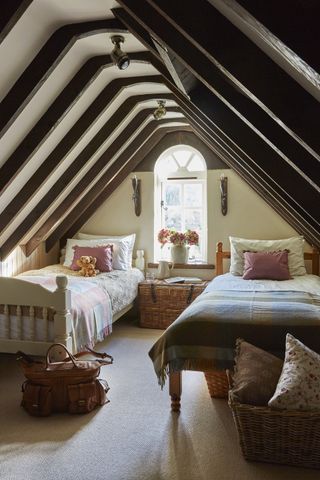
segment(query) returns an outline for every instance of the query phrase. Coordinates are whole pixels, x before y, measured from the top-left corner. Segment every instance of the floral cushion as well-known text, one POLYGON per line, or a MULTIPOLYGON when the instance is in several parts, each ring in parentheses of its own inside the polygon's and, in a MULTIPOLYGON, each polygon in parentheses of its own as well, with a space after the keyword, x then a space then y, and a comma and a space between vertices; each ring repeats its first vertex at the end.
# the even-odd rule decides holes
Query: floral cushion
POLYGON ((286 348, 285 359, 282 372, 275 392, 268 404, 272 408, 287 410, 315 410, 320 409, 320 355, 310 349, 290 334, 286 335, 286 348))
POLYGON ((262 406, 267 406, 269 400, 273 394, 277 385, 282 368, 283 361, 271 354, 243 340, 238 339, 237 344, 235 362, 235 369, 233 379, 232 395, 234 400, 240 403, 262 406))

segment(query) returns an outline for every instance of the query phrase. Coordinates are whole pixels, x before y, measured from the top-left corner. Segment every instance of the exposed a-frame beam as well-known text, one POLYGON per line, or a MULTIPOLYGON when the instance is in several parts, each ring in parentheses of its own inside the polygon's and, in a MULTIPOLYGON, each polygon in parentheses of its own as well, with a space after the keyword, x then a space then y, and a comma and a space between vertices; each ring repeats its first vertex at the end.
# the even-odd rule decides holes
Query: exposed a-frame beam
MULTIPOLYGON (((155 38, 151 38, 147 31, 138 24, 138 22, 134 22, 135 37, 139 39, 148 49, 151 54, 158 59, 161 59, 166 68, 170 75, 174 83, 183 94, 186 95, 189 88, 187 89, 185 88, 177 70, 177 65, 172 60, 169 54, 164 47, 157 42, 155 38)), ((132 25, 132 19, 124 9, 114 8, 112 10, 115 16, 125 25, 132 25)))
MULTIPOLYGON (((320 107, 319 102, 277 65, 206 0, 198 0, 196 10, 187 3, 182 11, 176 8, 177 4, 166 0, 147 0, 148 3, 153 5, 152 20, 148 20, 149 24, 154 21, 159 22, 159 17, 154 18, 155 10, 164 20, 166 29, 169 24, 177 30, 187 42, 188 48, 192 45, 205 57, 228 79, 255 103, 283 128, 292 135, 303 145, 307 144, 320 155, 320 142, 318 132, 314 125, 314 119, 320 115, 320 107), (205 33, 210 26, 213 32, 210 36, 205 33), (201 29, 197 28, 199 24, 203 25, 201 29)), ((135 4, 135 0, 128 0, 131 4, 135 4)))
MULTIPOLYGON (((156 84, 161 82, 161 77, 157 75, 150 76, 132 77, 113 80, 102 91, 91 105, 71 128, 24 185, 14 198, 0 214, 0 230, 4 230, 10 221, 18 214, 25 204, 28 201, 34 196, 44 181, 48 179, 55 171, 68 154, 77 144, 85 133, 91 128, 94 123, 105 111, 122 89, 132 85, 152 83, 156 84)), ((70 178, 74 178, 74 173, 80 170, 93 154, 105 141, 113 131, 123 120, 133 107, 138 99, 133 96, 133 100, 129 100, 122 105, 108 120, 105 125, 101 128, 85 147, 71 166, 74 171, 70 178)), ((59 185, 50 189, 50 196, 49 205, 55 200, 54 192, 55 190, 60 193, 62 188, 68 183, 68 176, 65 171, 64 180, 59 185)), ((173 99, 171 94, 167 95, 160 95, 164 98, 173 99)), ((154 98, 154 94, 144 97, 148 100, 154 98)), ((43 209, 38 205, 34 212, 43 209)), ((31 225, 37 220, 34 217, 31 225)))
MULTIPOLYGON (((88 88, 101 72, 104 68, 114 68, 109 55, 100 55, 102 56, 94 57, 87 61, 70 81, 35 125, 17 147, 15 150, 0 168, 0 193, 2 193, 11 183, 22 168, 26 165, 33 155, 64 118, 71 108, 88 88)), ((84 133, 85 129, 92 124, 105 107, 117 93, 117 89, 112 81, 103 91, 94 103, 76 123, 73 129, 75 137, 80 137, 80 133, 84 133)), ((144 52, 134 52, 130 55, 132 63, 148 62, 148 55, 144 52)), ((129 80, 124 77, 122 85, 124 87, 129 84, 129 80)), ((17 214, 19 210, 18 204, 13 207, 17 214)), ((136 82, 139 83, 142 77, 138 77, 136 82)), ((31 190, 35 192, 34 185, 31 190)), ((63 140, 68 136, 66 135, 63 140)))
MULTIPOLYGON (((166 0, 161 3, 161 14, 158 7, 154 8, 147 2, 138 2, 134 0, 121 0, 120 2, 129 8, 130 12, 134 11, 135 18, 147 28, 157 38, 176 53, 178 57, 193 73, 205 85, 257 134, 273 148, 278 151, 280 145, 283 158, 308 177, 310 184, 314 178, 320 178, 320 156, 312 151, 303 141, 284 125, 282 120, 275 114, 247 88, 236 79, 226 68, 233 68, 232 63, 220 65, 221 61, 228 62, 230 53, 226 55, 224 45, 219 48, 219 42, 208 43, 208 35, 201 33, 208 31, 209 25, 207 17, 202 12, 202 3, 204 10, 209 7, 207 15, 211 12, 210 22, 216 20, 215 25, 220 28, 221 39, 225 37, 224 30, 230 26, 235 38, 239 43, 238 35, 245 40, 245 47, 249 48, 252 44, 241 32, 233 32, 236 28, 231 24, 205 0, 199 0, 201 7, 196 9, 192 8, 193 17, 186 14, 191 14, 188 4, 178 16, 177 20, 168 15, 167 11, 176 16, 177 12, 174 5, 166 0), (201 23, 199 17, 197 23, 191 21, 199 11, 198 15, 204 23, 205 27, 200 29, 192 27, 201 23), (208 50, 212 47, 215 57, 219 54, 218 60, 219 64, 208 50), (166 7, 166 14, 162 13, 166 7)), ((296 87, 294 91, 295 97, 290 97, 291 103, 297 96, 297 88, 305 101, 306 107, 309 98, 314 103, 320 114, 320 106, 317 101, 301 88, 265 55, 266 62, 270 70, 270 76, 276 76, 278 90, 288 84, 288 90, 292 82, 296 87)), ((260 50, 253 44, 257 58, 263 56, 260 50)), ((235 71, 239 77, 243 71, 243 66, 235 71)), ((272 90, 273 81, 269 79, 268 84, 272 90)), ((250 87, 254 88, 255 83, 251 82, 250 87)), ((242 50, 242 55, 247 52, 242 50)), ((255 56, 251 61, 256 61, 255 56)), ((234 49, 238 48, 236 43, 234 49)))
POLYGON ((8 0, 2 2, 1 5, 0 28, 0 45, 2 42, 18 21, 30 5, 33 0, 8 0))
MULTIPOLYGON (((238 144, 242 151, 239 155, 243 157, 243 151, 248 152, 253 166, 255 174, 250 183, 255 183, 260 178, 265 179, 265 191, 264 196, 268 196, 268 191, 272 188, 276 193, 277 200, 273 198, 278 204, 281 210, 281 205, 288 204, 289 214, 292 218, 292 222, 296 224, 296 217, 299 217, 300 231, 314 243, 319 244, 319 213, 317 207, 319 196, 312 186, 299 175, 279 154, 279 152, 265 141, 261 141, 252 129, 248 128, 245 123, 241 122, 235 116, 232 110, 224 105, 221 107, 221 102, 215 95, 205 95, 207 106, 212 106, 209 113, 208 108, 204 110, 211 123, 209 121, 209 130, 213 124, 214 129, 218 128, 222 133, 228 120, 226 116, 231 119, 231 123, 228 134, 229 139, 233 139, 233 133, 237 133, 239 127, 242 135, 238 144), (269 165, 270 161, 277 166, 270 170, 269 165), (219 104, 219 110, 216 114, 215 103, 219 104), (284 182, 279 187, 279 181, 282 176, 284 182), (307 195, 301 195, 303 191, 307 191, 307 195), (292 182, 292 178, 296 179, 298 183, 292 182), (301 197, 308 197, 303 199, 301 204, 301 197), (288 171, 289 178, 285 175, 288 171), (250 148, 247 148, 249 142, 250 148), (298 189, 300 193, 297 195, 298 189), (309 204, 311 207, 309 211, 309 204)), ((149 20, 136 15, 132 18, 146 28, 149 20)), ((191 100, 198 105, 199 98, 191 96, 191 100)), ((246 160, 244 155, 241 168, 246 168, 246 160)), ((129 22, 125 22, 130 31, 132 31, 132 27, 129 22)), ((178 43, 176 39, 173 46, 172 44, 173 51, 178 43)), ((121 5, 127 4, 127 1, 120 0, 121 5)), ((135 12, 141 13, 139 8, 135 8, 135 12)), ((126 11, 132 12, 127 7, 126 11)))
MULTIPOLYGON (((308 66, 312 67, 316 72, 320 73, 320 63, 318 47, 320 40, 319 24, 320 10, 320 4, 318 0, 283 0, 280 2, 277 0, 249 0, 237 0, 237 4, 234 6, 234 0, 223 0, 227 7, 237 11, 244 19, 244 21, 249 22, 248 15, 248 11, 252 15, 254 19, 274 34, 280 42, 279 46, 285 45, 289 53, 293 52, 306 62, 301 63, 301 68, 308 66), (242 7, 247 13, 243 13, 242 7)), ((217 3, 216 0, 208 0, 212 3, 217 3)), ((260 38, 263 34, 259 29, 260 38)), ((253 27, 257 29, 256 22, 253 27)), ((306 67, 307 74, 310 73, 306 67)))
MULTIPOLYGON (((154 99, 154 94, 146 94, 148 95, 135 96, 128 98, 112 116, 105 123, 82 151, 66 169, 61 177, 54 183, 50 189, 38 203, 29 213, 10 236, 3 244, 1 248, 2 256, 6 257, 23 238, 46 211, 58 198, 63 191, 72 181, 80 170, 85 167, 94 153, 98 150, 117 127, 133 109, 138 103, 154 99)), ((147 114, 144 109, 142 112, 138 113, 134 121, 119 135, 117 139, 107 150, 107 151, 86 174, 82 182, 78 183, 68 196, 68 201, 73 202, 77 197, 104 167, 108 161, 107 158, 111 159, 126 141, 130 134, 132 128, 138 128, 139 124, 147 114)), ((55 170, 61 158, 62 157, 55 157, 49 158, 38 170, 37 175, 44 179, 48 178, 49 174, 55 170)), ((48 220, 33 237, 28 241, 26 249, 28 257, 42 240, 43 234, 46 230, 48 224, 48 220)), ((5 223, 10 212, 9 208, 4 211, 0 216, 0 221, 5 223)), ((159 98, 163 98, 168 100, 173 99, 172 94, 159 94, 159 98)), ((24 195, 30 194, 31 183, 23 188, 24 195)), ((52 219, 57 212, 58 218, 62 217, 58 206, 57 209, 53 214, 52 219)), ((120 91, 124 79, 118 79, 117 83, 120 91)), ((12 203, 14 204, 15 198, 12 203)))
POLYGON ((0 138, 14 121, 30 100, 48 78, 52 72, 78 39, 101 33, 125 31, 121 24, 117 19, 107 19, 75 24, 66 25, 57 30, 49 39, 29 65, 16 82, 3 100, 0 105, 0 138))
MULTIPOLYGON (((104 68, 107 67, 110 57, 106 55, 91 58, 85 63, 57 97, 45 113, 45 118, 53 129, 60 122, 80 97, 90 86, 104 68)), ((28 144, 23 141, 21 146, 17 148, 6 162, 0 167, 0 194, 8 187, 15 177, 28 161, 30 156, 27 153, 28 144)), ((38 133, 45 133, 46 127, 42 120, 36 124, 36 132, 38 138, 38 133)), ((34 141, 32 136, 31 141, 31 148, 34 149, 34 141)), ((30 140, 29 135, 27 140, 30 140)))
MULTIPOLYGON (((286 194, 270 176, 265 174, 261 168, 254 159, 256 157, 250 157, 231 140, 230 136, 225 135, 223 131, 218 125, 214 123, 212 118, 204 115, 195 104, 187 99, 172 85, 164 72, 164 82, 174 91, 187 118, 196 122, 195 128, 199 136, 203 137, 209 144, 214 145, 215 151, 223 159, 258 193, 287 221, 302 234, 311 244, 320 245, 319 226, 312 224, 306 219, 305 210, 296 205, 292 207, 292 198, 286 194)), ((121 10, 121 19, 131 32, 138 37, 140 41, 146 45, 142 27, 133 18, 128 15, 124 15, 122 10, 116 9, 114 12, 117 16, 121 10)), ((153 51, 152 52, 153 62, 156 68, 162 72, 162 67, 153 51)), ((209 98, 208 104, 214 103, 209 98)))
MULTIPOLYGON (((207 0, 216 8, 260 48, 304 88, 319 101, 320 99, 320 74, 306 62, 303 56, 301 58, 295 49, 290 48, 290 42, 286 43, 287 38, 277 37, 278 33, 274 26, 280 23, 286 31, 295 31, 294 37, 299 41, 292 47, 303 46, 305 38, 301 38, 302 31, 295 30, 295 26, 291 24, 293 20, 297 20, 298 12, 295 14, 298 2, 284 2, 268 0, 268 2, 256 0, 207 0), (264 23, 265 16, 262 11, 269 12, 268 18, 275 20, 269 25, 264 23), (245 9, 249 6, 249 11, 245 9), (261 18, 262 22, 258 20, 261 18)), ((308 52, 310 52, 310 46, 316 52, 317 39, 315 38, 308 45, 308 52)), ((303 3, 305 4, 304 15, 308 9, 307 2, 299 2, 303 12, 303 3)), ((320 14, 319 7, 313 10, 313 14, 320 14)), ((304 29, 303 36, 308 35, 307 29, 304 29)), ((308 24, 310 24, 310 17, 308 17, 308 24)), ((304 49, 300 53, 305 53, 304 49)))
MULTIPOLYGON (((89 208, 93 211, 105 200, 101 200, 106 186, 114 177, 119 175, 123 167, 125 167, 130 158, 136 156, 144 144, 157 128, 161 128, 161 125, 179 122, 182 124, 187 122, 182 118, 170 118, 157 121, 151 120, 143 129, 130 143, 127 148, 123 151, 111 166, 87 192, 73 208, 51 234, 46 241, 46 250, 49 251, 57 241, 61 239, 65 233, 69 231, 81 216, 80 212, 88 218, 87 213, 89 208)), ((126 170, 126 177, 132 169, 128 171, 126 170)), ((149 115, 153 112, 149 110, 149 115)), ((134 168, 131 163, 130 167, 134 168)), ((118 181, 117 186, 121 183, 118 181)), ((85 223, 85 218, 82 223, 85 223)))

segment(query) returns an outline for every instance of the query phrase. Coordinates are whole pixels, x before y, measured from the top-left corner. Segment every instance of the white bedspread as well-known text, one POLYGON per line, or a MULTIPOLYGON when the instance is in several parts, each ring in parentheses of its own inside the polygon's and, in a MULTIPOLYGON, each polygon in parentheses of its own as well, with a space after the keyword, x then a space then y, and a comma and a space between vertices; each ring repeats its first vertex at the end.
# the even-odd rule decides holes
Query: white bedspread
POLYGON ((205 291, 208 292, 215 290, 226 290, 249 291, 300 291, 318 295, 320 295, 320 277, 315 275, 309 274, 294 277, 293 279, 280 281, 268 280, 245 280, 240 276, 236 276, 229 273, 224 274, 216 277, 210 282, 205 291))
POLYGON ((56 264, 45 267, 41 269, 24 272, 19 276, 48 276, 65 275, 68 277, 79 277, 79 279, 96 283, 101 288, 108 293, 111 302, 112 314, 114 315, 133 302, 137 295, 138 291, 138 284, 144 279, 144 275, 139 269, 135 268, 128 270, 114 270, 108 273, 101 273, 94 277, 86 277, 80 276, 78 272, 72 270, 60 264, 56 264))

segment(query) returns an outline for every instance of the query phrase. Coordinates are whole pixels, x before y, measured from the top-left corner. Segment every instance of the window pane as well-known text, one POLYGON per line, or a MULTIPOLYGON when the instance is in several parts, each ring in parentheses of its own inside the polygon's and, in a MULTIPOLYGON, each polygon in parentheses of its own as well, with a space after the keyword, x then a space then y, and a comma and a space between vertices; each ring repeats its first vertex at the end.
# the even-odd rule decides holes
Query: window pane
POLYGON ((187 210, 185 210, 185 227, 186 229, 195 230, 199 232, 201 231, 201 210, 191 209, 187 210))
POLYGON ((178 162, 181 167, 185 167, 191 155, 191 151, 179 150, 174 152, 174 156, 178 162))
POLYGON ((203 163, 202 159, 197 155, 194 155, 191 161, 188 166, 188 170, 191 171, 202 171, 205 169, 203 163))
POLYGON ((202 184, 197 184, 194 183, 190 184, 186 184, 184 187, 184 200, 185 206, 190 207, 201 207, 202 205, 202 184))
POLYGON ((179 231, 183 230, 182 229, 182 221, 181 210, 176 208, 171 208, 166 209, 165 216, 165 226, 168 228, 174 228, 179 231))
POLYGON ((179 184, 166 184, 165 187, 165 204, 168 206, 176 206, 181 204, 181 185, 179 184))
POLYGON ((178 168, 178 166, 176 162, 172 156, 171 155, 162 159, 160 163, 157 166, 157 171, 160 176, 164 177, 171 172, 176 172, 178 168))

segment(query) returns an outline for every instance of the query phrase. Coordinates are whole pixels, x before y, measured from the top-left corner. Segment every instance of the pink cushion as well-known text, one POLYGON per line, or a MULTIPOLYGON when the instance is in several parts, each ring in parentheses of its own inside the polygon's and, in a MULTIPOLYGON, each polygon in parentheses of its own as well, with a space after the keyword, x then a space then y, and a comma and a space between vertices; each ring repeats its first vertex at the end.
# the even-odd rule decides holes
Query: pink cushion
POLYGON ((112 255, 113 245, 108 245, 104 246, 90 247, 73 246, 74 251, 74 255, 72 263, 70 268, 73 270, 80 270, 80 268, 77 264, 77 260, 82 256, 91 256, 96 258, 97 260, 95 267, 101 272, 110 272, 112 269, 112 255))
POLYGON ((244 252, 244 273, 242 278, 246 280, 253 279, 287 280, 291 278, 289 273, 288 264, 288 253, 287 249, 282 251, 270 252, 244 252))

